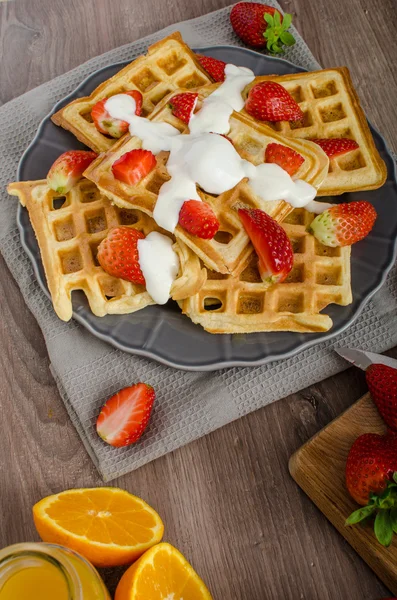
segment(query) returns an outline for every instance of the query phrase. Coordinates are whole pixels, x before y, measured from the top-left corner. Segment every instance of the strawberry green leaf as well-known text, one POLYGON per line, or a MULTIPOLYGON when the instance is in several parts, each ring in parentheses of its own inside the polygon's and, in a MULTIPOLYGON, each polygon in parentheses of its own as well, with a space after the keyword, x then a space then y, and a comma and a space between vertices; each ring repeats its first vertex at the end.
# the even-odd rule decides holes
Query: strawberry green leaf
POLYGON ((292 15, 287 13, 285 13, 283 17, 282 28, 284 31, 288 29, 290 26, 292 22, 292 15))
POLYGON ((269 26, 273 26, 274 25, 274 21, 273 16, 267 13, 265 13, 264 16, 265 21, 267 22, 269 26))
POLYGON ((283 31, 280 36, 280 38, 281 42, 285 44, 287 46, 291 46, 295 44, 297 42, 296 41, 292 34, 287 31, 283 31))
POLYGON ((369 505, 355 511, 346 519, 345 524, 346 525, 353 525, 360 522, 365 519, 373 513, 375 509, 375 505, 369 505))
POLYGON ((375 520, 374 529, 376 537, 380 544, 387 547, 391 544, 393 536, 393 530, 391 517, 389 511, 381 511, 377 513, 375 520))
POLYGON ((281 21, 280 14, 277 10, 274 14, 274 23, 276 27, 280 27, 281 25, 281 21))
POLYGON ((393 508, 390 512, 391 522, 392 522, 392 526, 394 533, 397 533, 397 508, 393 508))
POLYGON ((397 472, 394 472, 393 475, 393 480, 396 484, 397 482, 397 472))

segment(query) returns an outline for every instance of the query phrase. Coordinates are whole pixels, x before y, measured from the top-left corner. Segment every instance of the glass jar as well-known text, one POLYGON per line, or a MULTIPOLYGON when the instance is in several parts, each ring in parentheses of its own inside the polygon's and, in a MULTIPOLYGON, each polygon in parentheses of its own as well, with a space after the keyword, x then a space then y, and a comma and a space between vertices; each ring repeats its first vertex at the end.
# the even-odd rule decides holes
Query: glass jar
POLYGON ((0 600, 19 600, 26 598, 33 600, 110 600, 110 596, 100 576, 94 567, 84 558, 73 551, 61 546, 44 543, 24 543, 11 546, 0 551, 0 600))

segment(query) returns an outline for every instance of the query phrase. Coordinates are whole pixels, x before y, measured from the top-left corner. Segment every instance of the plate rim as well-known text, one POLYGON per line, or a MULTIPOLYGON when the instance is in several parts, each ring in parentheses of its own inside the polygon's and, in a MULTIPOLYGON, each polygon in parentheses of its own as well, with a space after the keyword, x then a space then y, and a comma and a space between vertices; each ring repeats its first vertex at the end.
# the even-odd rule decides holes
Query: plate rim
MULTIPOLYGON (((379 274, 376 285, 365 297, 361 298, 354 314, 342 325, 336 330, 331 329, 319 338, 310 338, 288 351, 276 354, 272 353, 258 359, 236 360, 231 359, 219 360, 196 365, 181 364, 173 360, 168 359, 144 348, 131 348, 119 342, 112 337, 97 330, 77 311, 73 309, 73 318, 88 330, 90 334, 117 349, 132 355, 150 359, 169 367, 187 371, 207 372, 236 367, 255 367, 290 358, 309 348, 333 338, 341 334, 355 322, 371 299, 384 284, 397 258, 397 236, 393 244, 393 250, 387 265, 379 274)), ((131 60, 125 60, 106 65, 90 73, 67 95, 58 101, 42 119, 33 138, 23 153, 19 161, 17 171, 17 180, 21 182, 21 171, 27 156, 39 138, 44 127, 51 116, 79 92, 91 79, 107 69, 125 66, 131 60)), ((224 44, 196 47, 192 49, 210 52, 215 49, 237 51, 249 54, 255 57, 285 64, 295 71, 306 72, 310 71, 283 58, 265 55, 248 48, 224 44)), ((43 279, 37 262, 26 239, 26 230, 22 222, 24 208, 18 203, 17 216, 17 225, 22 245, 30 260, 37 280, 42 290, 49 299, 51 298, 47 285, 43 279)), ((391 151, 383 135, 367 120, 370 126, 379 136, 386 151, 392 160, 392 175, 397 185, 397 167, 391 151)), ((233 334, 218 334, 224 336, 233 334)))

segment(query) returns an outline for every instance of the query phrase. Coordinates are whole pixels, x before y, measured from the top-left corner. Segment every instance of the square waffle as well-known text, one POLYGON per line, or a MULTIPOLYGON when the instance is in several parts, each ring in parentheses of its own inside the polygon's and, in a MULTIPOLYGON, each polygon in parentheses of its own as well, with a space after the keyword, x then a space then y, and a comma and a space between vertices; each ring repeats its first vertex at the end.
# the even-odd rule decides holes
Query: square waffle
POLYGON ((267 289, 260 278, 257 266, 257 257, 254 252, 235 276, 208 271, 206 282, 197 294, 179 303, 183 312, 189 316, 194 323, 199 324, 209 333, 240 333, 280 331, 309 332, 328 331, 332 325, 332 319, 327 315, 319 312, 332 302, 344 306, 352 302, 350 279, 350 247, 342 247, 332 248, 321 245, 306 229, 315 216, 303 209, 295 209, 282 224, 292 243, 294 254, 294 266, 286 280, 267 289))
POLYGON ((61 109, 52 117, 53 122, 72 132, 80 141, 98 153, 106 151, 117 141, 97 131, 91 117, 91 111, 94 105, 103 98, 127 91, 136 90, 140 91, 143 97, 142 116, 148 116, 159 102, 172 91, 179 88, 196 88, 212 82, 209 76, 202 68, 196 59, 195 55, 183 41, 178 31, 149 47, 146 55, 139 57, 93 91, 89 97, 78 98, 61 109))
POLYGON ((349 70, 345 67, 278 76, 274 75, 257 77, 244 91, 242 95, 246 98, 251 87, 259 82, 271 80, 279 83, 291 94, 304 113, 303 120, 295 122, 268 123, 272 128, 286 136, 296 139, 321 138, 352 138, 358 143, 359 148, 339 157, 331 158, 329 165, 329 172, 319 190, 319 196, 336 195, 346 192, 370 190, 378 188, 383 185, 386 179, 386 167, 377 150, 364 113, 350 77, 349 70))
MULTIPOLYGON (((280 222, 287 216, 292 209, 286 201, 265 202, 255 195, 244 178, 234 189, 217 196, 211 195, 199 190, 202 199, 210 204, 220 223, 220 229, 213 240, 205 240, 191 235, 178 225, 174 234, 193 250, 210 269, 224 273, 236 273, 252 251, 251 243, 234 208, 242 205, 260 208, 280 222)), ((96 159, 85 172, 85 176, 96 184, 101 191, 120 207, 135 207, 152 216, 161 185, 169 179, 166 167, 168 153, 162 152, 157 155, 157 167, 142 180, 133 186, 118 181, 112 174, 112 164, 125 153, 142 146, 141 139, 126 134, 110 151, 96 159)), ((266 125, 255 121, 251 117, 234 112, 230 119, 230 130, 228 136, 241 156, 256 165, 263 163, 265 148, 269 142, 278 142, 297 150, 305 159, 296 175, 316 187, 320 185, 328 170, 328 159, 323 151, 317 145, 305 140, 286 138, 266 125)), ((169 103, 171 95, 165 98, 149 118, 157 122, 167 122, 183 132, 188 133, 188 127, 172 114, 169 103)), ((198 111, 204 98, 217 88, 215 84, 198 90, 199 94, 198 111)))
MULTIPOLYGON (((109 229, 120 225, 124 225, 140 230, 146 235, 152 231, 164 233, 149 216, 136 209, 125 210, 115 207, 100 192, 92 182, 83 179, 64 196, 60 196, 50 189, 45 180, 13 183, 8 186, 8 193, 17 196, 22 204, 27 207, 38 242, 49 288, 56 313, 63 320, 68 321, 72 316, 72 306, 71 291, 82 290, 87 297, 92 312, 98 316, 130 313, 155 303, 144 287, 108 275, 98 263, 96 257, 98 246, 106 236, 109 229)), ((180 272, 172 287, 172 297, 177 300, 198 292, 206 277, 205 270, 201 268, 199 259, 180 241, 173 246, 180 258, 180 272)))

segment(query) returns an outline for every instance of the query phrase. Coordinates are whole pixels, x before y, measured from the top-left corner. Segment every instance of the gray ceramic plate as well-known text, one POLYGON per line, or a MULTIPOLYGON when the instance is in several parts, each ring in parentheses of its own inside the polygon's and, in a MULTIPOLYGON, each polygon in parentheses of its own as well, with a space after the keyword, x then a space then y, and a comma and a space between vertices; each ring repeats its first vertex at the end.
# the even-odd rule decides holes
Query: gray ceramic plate
MULTIPOLYGON (((336 202, 366 199, 376 207, 379 216, 374 229, 367 238, 353 247, 352 258, 352 271, 353 303, 347 307, 332 305, 325 309, 335 324, 328 334, 264 333, 237 335, 211 335, 182 315, 176 304, 171 301, 165 306, 152 306, 131 315, 96 317, 90 311, 84 294, 76 291, 73 297, 74 317, 94 335, 127 352, 148 357, 177 368, 192 370, 213 370, 233 366, 252 366, 291 356, 312 345, 328 339, 346 329, 358 315, 370 298, 383 283, 394 261, 396 251, 397 223, 397 186, 393 160, 381 135, 372 128, 376 144, 388 167, 388 181, 380 190, 360 193, 350 193, 336 199, 336 202)), ((53 161, 64 151, 84 147, 76 141, 73 135, 54 125, 48 116, 41 124, 35 138, 21 159, 18 172, 18 180, 32 180, 44 178, 53 161)), ((283 74, 304 71, 285 60, 265 56, 250 50, 227 46, 216 46, 199 50, 203 53, 239 65, 249 67, 257 74, 283 74)), ((19 207, 18 221, 23 245, 32 261, 39 283, 48 296, 48 291, 37 244, 26 210, 19 207)), ((102 82, 116 73, 125 63, 106 67, 87 78, 75 91, 56 106, 53 112, 72 100, 87 95, 102 82)))

